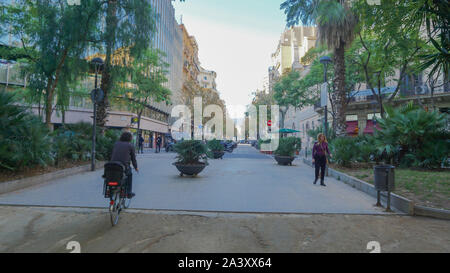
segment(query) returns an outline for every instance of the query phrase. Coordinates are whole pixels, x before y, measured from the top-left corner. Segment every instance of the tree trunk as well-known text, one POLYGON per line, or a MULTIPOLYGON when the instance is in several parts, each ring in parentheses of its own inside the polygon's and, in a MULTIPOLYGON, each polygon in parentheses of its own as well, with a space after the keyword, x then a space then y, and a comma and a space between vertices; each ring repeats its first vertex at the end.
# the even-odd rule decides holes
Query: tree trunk
POLYGON ((46 118, 45 122, 47 126, 51 132, 53 130, 53 126, 51 123, 51 117, 53 104, 53 100, 54 92, 57 86, 61 70, 66 58, 68 53, 68 48, 64 49, 64 50, 58 65, 55 71, 55 76, 54 81, 50 76, 48 79, 48 83, 46 89, 46 118))
POLYGON ((285 118, 287 111, 286 109, 286 111, 282 111, 280 110, 281 115, 280 124, 280 129, 284 128, 284 124, 285 118))
POLYGON ((347 103, 346 97, 345 74, 345 43, 341 42, 339 47, 334 49, 334 57, 335 73, 334 84, 336 87, 335 100, 336 122, 336 136, 346 136, 346 121, 345 119, 347 103))
POLYGON ((114 49, 117 24, 117 17, 116 13, 117 9, 117 0, 109 0, 108 3, 106 19, 106 56, 102 72, 101 87, 104 93, 104 97, 103 101, 99 102, 97 108, 97 124, 100 128, 102 133, 104 133, 106 125, 107 119, 107 114, 109 103, 108 96, 112 88, 112 83, 113 81, 111 73, 112 67, 112 56, 114 49))
MULTIPOLYGON (((53 129, 53 127, 51 123, 52 108, 53 98, 53 91, 49 86, 47 89, 46 95, 45 114, 45 123, 49 130, 52 131, 53 129)), ((50 86, 50 81, 49 84, 50 86)))

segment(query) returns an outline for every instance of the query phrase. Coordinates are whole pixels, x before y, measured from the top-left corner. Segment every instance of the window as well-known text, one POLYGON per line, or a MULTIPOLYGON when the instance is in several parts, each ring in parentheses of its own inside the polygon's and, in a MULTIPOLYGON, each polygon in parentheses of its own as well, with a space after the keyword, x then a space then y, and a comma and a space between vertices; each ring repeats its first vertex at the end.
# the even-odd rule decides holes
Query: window
MULTIPOLYGON (((372 113, 367 115, 367 120, 373 120, 374 114, 372 113)), ((379 119, 380 117, 381 119, 381 117, 380 113, 375 113, 375 117, 379 119)))
POLYGON ((346 115, 346 121, 357 121, 358 119, 357 115, 346 115))

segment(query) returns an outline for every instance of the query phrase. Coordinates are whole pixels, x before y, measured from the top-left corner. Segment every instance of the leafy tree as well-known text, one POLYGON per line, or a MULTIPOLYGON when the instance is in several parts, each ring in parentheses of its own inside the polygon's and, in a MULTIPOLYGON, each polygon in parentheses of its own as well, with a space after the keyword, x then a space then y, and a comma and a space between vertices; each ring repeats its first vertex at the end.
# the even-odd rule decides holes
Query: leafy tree
POLYGON ((101 88, 105 94, 104 100, 98 104, 97 113, 97 124, 101 127, 105 126, 107 114, 107 109, 109 106, 109 95, 120 79, 129 73, 128 69, 130 64, 129 59, 138 58, 147 50, 155 32, 155 23, 156 17, 150 5, 144 0, 106 0, 101 2, 102 4, 100 11, 105 18, 105 31, 96 37, 92 42, 105 52, 105 56, 104 67, 102 71, 101 88))
POLYGON ((281 118, 280 123, 280 128, 284 128, 284 122, 285 116, 289 106, 293 106, 296 108, 302 108, 307 105, 312 103, 307 88, 303 88, 299 73, 295 71, 283 76, 274 86, 274 92, 273 97, 274 99, 280 107, 281 118))
MULTIPOLYGON (((144 111, 152 101, 157 102, 165 101, 166 103, 170 103, 170 99, 171 91, 163 85, 168 81, 166 77, 168 64, 164 62, 162 58, 165 55, 160 51, 156 49, 149 49, 144 51, 142 55, 133 61, 131 67, 132 67, 131 82, 136 88, 132 89, 130 98, 128 98, 129 105, 133 111, 138 115, 138 131, 137 138, 139 137, 140 131, 141 118, 144 111)), ((130 92, 127 88, 124 92, 130 92)), ((135 143, 139 143, 137 139, 135 143)))
POLYGON ((335 68, 334 84, 336 89, 335 99, 336 123, 336 131, 337 135, 346 135, 346 130, 345 115, 347 103, 346 91, 345 66, 345 49, 350 46, 354 36, 354 30, 357 23, 357 18, 354 14, 349 5, 351 1, 343 0, 335 0, 331 1, 325 0, 287 0, 281 4, 280 8, 284 10, 287 17, 287 25, 291 26, 301 22, 306 25, 317 24, 319 32, 319 41, 327 44, 328 47, 333 49, 334 52, 333 61, 335 68))
POLYGON ((426 47, 425 43, 422 39, 419 25, 407 28, 401 23, 403 17, 407 16, 409 9, 408 5, 400 5, 394 1, 387 2, 382 5, 369 5, 363 1, 358 1, 353 5, 359 17, 358 34, 358 38, 354 43, 349 53, 353 56, 354 64, 360 68, 363 72, 366 84, 371 91, 379 106, 381 115, 384 116, 383 97, 381 94, 381 88, 387 77, 395 77, 395 72, 399 69, 398 77, 392 80, 397 81, 396 88, 393 93, 389 96, 388 101, 390 102, 394 99, 400 88, 403 78, 411 71, 413 67, 417 67, 419 63, 419 55, 425 53, 426 47), (386 18, 397 18, 397 20, 391 20, 388 24, 383 20, 386 18))
POLYGON ((62 99, 66 98, 65 94, 68 84, 86 70, 86 66, 81 57, 87 47, 87 43, 96 27, 99 19, 97 11, 99 7, 98 2, 93 0, 82 1, 80 5, 68 5, 66 0, 43 0, 39 1, 25 0, 17 0, 14 5, 7 5, 1 6, 4 12, 0 18, 2 25, 9 25, 9 32, 20 40, 21 44, 20 52, 26 57, 24 69, 27 74, 31 75, 29 84, 31 89, 38 93, 39 102, 42 94, 45 98, 45 121, 48 127, 51 128, 51 118, 55 94, 62 99))
MULTIPOLYGON (((252 93, 253 97, 252 101, 252 105, 255 106, 256 110, 257 130, 257 139, 260 139, 260 132, 259 128, 260 124, 259 115, 260 111, 259 106, 268 106, 267 109, 267 114, 269 118, 271 115, 271 105, 275 104, 275 101, 273 95, 273 91, 271 92, 266 91, 268 90, 256 90, 256 91, 252 93)), ((246 132, 249 128, 249 124, 247 121, 246 128, 246 132)), ((250 113, 249 109, 246 113, 250 113)))

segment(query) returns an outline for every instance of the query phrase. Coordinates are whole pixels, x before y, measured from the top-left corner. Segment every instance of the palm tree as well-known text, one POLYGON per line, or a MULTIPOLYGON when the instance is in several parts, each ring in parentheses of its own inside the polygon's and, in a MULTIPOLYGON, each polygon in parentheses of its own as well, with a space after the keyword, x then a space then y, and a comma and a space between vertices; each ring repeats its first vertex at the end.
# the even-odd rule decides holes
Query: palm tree
POLYGON ((335 72, 335 77, 333 82, 336 92, 332 95, 334 98, 336 113, 336 135, 341 136, 346 134, 345 114, 347 105, 345 82, 345 49, 350 46, 354 38, 354 30, 357 24, 357 18, 349 8, 350 0, 287 0, 281 4, 280 9, 284 9, 287 19, 287 26, 289 27, 297 24, 301 21, 305 25, 317 25, 318 29, 318 38, 320 43, 324 43, 334 52, 333 57, 335 72))

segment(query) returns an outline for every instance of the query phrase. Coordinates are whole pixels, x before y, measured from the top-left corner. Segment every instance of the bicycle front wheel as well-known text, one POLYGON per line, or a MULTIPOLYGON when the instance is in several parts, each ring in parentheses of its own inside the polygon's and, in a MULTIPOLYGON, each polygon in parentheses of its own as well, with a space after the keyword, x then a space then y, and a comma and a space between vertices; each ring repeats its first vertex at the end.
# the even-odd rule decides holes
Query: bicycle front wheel
POLYGON ((110 200, 114 202, 110 205, 109 212, 110 210, 110 218, 112 226, 114 226, 118 223, 120 211, 121 211, 121 201, 123 200, 120 200, 120 191, 115 191, 113 194, 112 200, 110 200))

